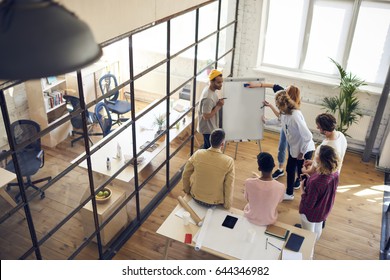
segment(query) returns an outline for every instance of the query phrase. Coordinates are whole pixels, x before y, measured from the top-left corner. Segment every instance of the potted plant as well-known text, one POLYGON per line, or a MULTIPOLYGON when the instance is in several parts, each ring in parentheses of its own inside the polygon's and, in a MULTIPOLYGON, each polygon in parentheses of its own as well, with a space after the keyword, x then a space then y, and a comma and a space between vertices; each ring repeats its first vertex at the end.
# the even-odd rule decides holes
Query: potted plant
POLYGON ((359 108, 359 104, 360 102, 357 97, 357 93, 360 86, 365 85, 364 81, 351 73, 346 71, 340 64, 331 58, 330 58, 337 68, 339 72, 340 76, 340 83, 338 87, 340 90, 338 96, 330 97, 325 97, 322 104, 325 108, 327 112, 337 115, 337 125, 336 129, 341 132, 348 136, 346 132, 353 123, 357 123, 359 119, 362 115, 359 108))
POLYGON ((157 126, 158 128, 157 132, 156 133, 155 138, 157 138, 163 131, 163 127, 165 123, 165 114, 160 114, 157 116, 155 116, 155 119, 153 125, 157 126))

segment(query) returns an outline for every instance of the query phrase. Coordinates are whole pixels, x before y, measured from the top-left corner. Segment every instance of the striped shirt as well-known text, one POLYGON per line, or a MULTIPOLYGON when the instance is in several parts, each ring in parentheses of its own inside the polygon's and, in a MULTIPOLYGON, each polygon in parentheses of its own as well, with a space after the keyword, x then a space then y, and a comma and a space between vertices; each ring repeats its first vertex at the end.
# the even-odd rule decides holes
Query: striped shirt
POLYGON ((315 223, 325 221, 329 214, 334 204, 336 192, 339 180, 339 172, 335 172, 329 175, 325 175, 317 173, 313 174, 307 181, 306 186, 305 193, 302 194, 299 209, 299 214, 305 214, 309 221, 315 223))

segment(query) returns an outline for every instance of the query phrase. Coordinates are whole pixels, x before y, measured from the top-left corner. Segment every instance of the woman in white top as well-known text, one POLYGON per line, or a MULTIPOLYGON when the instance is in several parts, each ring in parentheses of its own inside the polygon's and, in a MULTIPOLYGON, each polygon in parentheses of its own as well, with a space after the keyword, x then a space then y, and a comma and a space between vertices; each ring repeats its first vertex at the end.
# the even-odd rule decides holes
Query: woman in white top
POLYGON ((302 173, 302 167, 305 159, 307 160, 312 158, 313 152, 316 148, 312 139, 312 134, 309 129, 302 114, 297 105, 284 90, 277 92, 275 98, 275 102, 282 115, 280 119, 281 124, 287 139, 289 153, 286 170, 287 172, 287 186, 286 193, 283 200, 294 200, 294 187, 299 189, 299 180, 302 173), (297 179, 295 176, 295 170, 297 170, 297 179))

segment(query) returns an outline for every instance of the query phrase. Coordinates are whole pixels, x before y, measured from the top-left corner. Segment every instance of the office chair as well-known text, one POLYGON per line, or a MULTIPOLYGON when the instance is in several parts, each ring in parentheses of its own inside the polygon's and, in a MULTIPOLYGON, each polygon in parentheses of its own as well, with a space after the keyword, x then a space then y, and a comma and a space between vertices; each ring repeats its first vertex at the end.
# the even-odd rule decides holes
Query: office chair
MULTIPOLYGON (((71 119, 71 123, 74 129, 72 131, 72 136, 76 135, 80 135, 80 136, 72 140, 71 141, 71 145, 73 148, 74 143, 84 138, 83 131, 82 132, 83 126, 81 114, 78 114, 71 119)), ((86 111, 86 116, 88 132, 88 141, 89 139, 91 145, 93 145, 93 143, 89 136, 93 136, 104 135, 101 133, 94 133, 92 132, 94 127, 98 122, 93 112, 86 111)), ((69 95, 65 95, 62 97, 66 100, 68 112, 71 113, 75 111, 79 108, 80 108, 80 99, 77 97, 69 95)))
MULTIPOLYGON (((44 166, 44 152, 41 148, 41 140, 39 138, 24 148, 16 154, 21 173, 24 178, 25 176, 27 181, 23 182, 25 189, 32 188, 39 192, 42 200, 45 196, 45 192, 35 185, 45 181, 51 181, 51 176, 32 181, 31 177, 37 173, 39 169, 44 166)), ((26 141, 40 132, 40 126, 36 122, 29 120, 19 120, 11 124, 12 140, 16 146, 26 141)), ((15 168, 12 160, 6 163, 6 169, 11 172, 15 173, 15 168)), ((6 188, 9 191, 12 186, 18 186, 18 183, 9 183, 6 188)), ((15 196, 15 201, 18 202, 21 195, 20 192, 15 196)))
MULTIPOLYGON (((128 118, 121 118, 121 114, 122 115, 131 111, 131 104, 129 101, 125 101, 119 100, 119 89, 109 96, 105 98, 105 103, 110 111, 111 112, 117 115, 117 120, 112 124, 116 124, 120 125, 122 121, 126 121, 128 118)), ((108 73, 103 76, 99 79, 99 84, 102 94, 105 94, 114 88, 118 86, 117 78, 112 74, 108 73)), ((125 92, 126 100, 130 93, 125 92)))
POLYGON ((95 107, 95 115, 99 124, 101 128, 103 137, 104 137, 109 134, 112 130, 112 128, 111 130, 113 124, 111 116, 107 105, 103 102, 99 102, 95 107))

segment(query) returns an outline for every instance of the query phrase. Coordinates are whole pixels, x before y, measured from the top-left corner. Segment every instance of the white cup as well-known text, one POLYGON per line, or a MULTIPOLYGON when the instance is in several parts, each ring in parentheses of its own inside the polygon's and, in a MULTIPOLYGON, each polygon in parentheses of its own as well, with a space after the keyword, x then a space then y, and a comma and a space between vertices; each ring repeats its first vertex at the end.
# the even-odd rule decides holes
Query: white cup
POLYGON ((253 243, 255 238, 256 232, 253 228, 249 228, 247 231, 246 235, 245 240, 250 243, 253 243))
POLYGON ((183 220, 183 224, 186 226, 187 225, 189 225, 190 219, 190 213, 186 211, 184 211, 182 215, 183 220))

